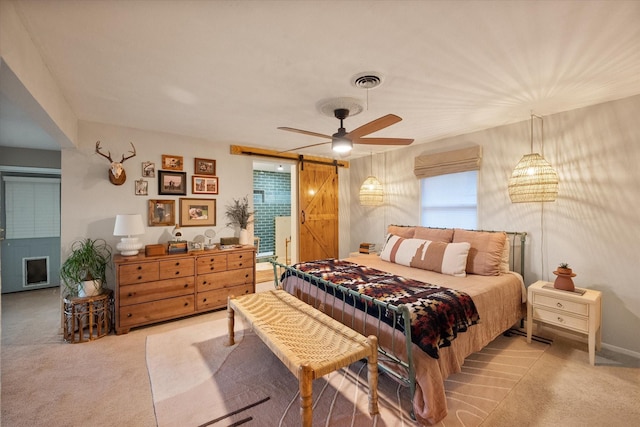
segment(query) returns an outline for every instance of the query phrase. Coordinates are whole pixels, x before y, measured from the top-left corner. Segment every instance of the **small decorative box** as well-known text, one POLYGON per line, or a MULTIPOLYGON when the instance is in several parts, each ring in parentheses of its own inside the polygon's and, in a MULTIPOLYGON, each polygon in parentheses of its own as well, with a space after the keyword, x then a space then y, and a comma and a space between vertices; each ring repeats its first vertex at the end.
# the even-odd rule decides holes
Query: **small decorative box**
POLYGON ((165 255, 166 253, 166 246, 162 244, 155 244, 151 245, 146 245, 145 248, 145 255, 148 256, 156 256, 165 255))

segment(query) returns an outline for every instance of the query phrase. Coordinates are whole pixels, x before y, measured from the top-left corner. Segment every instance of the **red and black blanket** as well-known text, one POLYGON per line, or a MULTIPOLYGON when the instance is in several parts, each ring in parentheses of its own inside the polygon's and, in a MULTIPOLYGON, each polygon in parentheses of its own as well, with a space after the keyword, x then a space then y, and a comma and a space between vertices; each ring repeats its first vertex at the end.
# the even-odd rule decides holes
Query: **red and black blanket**
MULTIPOLYGON (((402 277, 375 269, 345 261, 332 259, 295 264, 293 267, 308 274, 345 287, 384 302, 396 305, 405 304, 409 309, 411 320, 411 333, 412 341, 433 358, 439 358, 438 352, 439 348, 450 346, 459 332, 465 332, 469 326, 478 323, 479 317, 474 303, 470 296, 463 292, 402 277)), ((397 315, 394 320, 392 313, 382 313, 381 318, 388 324, 404 332, 404 322, 397 315)), ((346 302, 363 310, 363 303, 346 296, 346 302)), ((378 315, 371 306, 366 311, 373 315, 378 315)), ((293 274, 288 271, 283 274, 282 279, 293 274)))

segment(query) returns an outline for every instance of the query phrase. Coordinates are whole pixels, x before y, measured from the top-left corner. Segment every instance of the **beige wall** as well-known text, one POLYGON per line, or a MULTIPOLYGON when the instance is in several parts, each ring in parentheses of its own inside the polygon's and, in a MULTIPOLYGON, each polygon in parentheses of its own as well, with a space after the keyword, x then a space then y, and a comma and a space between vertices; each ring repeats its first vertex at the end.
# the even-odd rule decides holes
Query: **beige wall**
MULTIPOLYGON (((355 199, 351 206, 351 250, 356 250, 354 242, 369 241, 381 242, 387 223, 419 224, 419 182, 412 173, 414 156, 475 143, 483 146, 483 159, 479 179, 479 228, 528 231, 526 280, 528 284, 540 279, 554 281, 552 272, 560 262, 568 262, 577 274, 574 280, 577 286, 600 290, 603 294, 603 343, 640 354, 640 288, 635 270, 640 252, 640 124, 637 117, 640 106, 640 95, 620 100, 544 117, 544 155, 557 170, 560 182, 558 200, 552 203, 511 204, 508 196, 507 182, 513 168, 522 155, 530 151, 529 121, 500 127, 382 154, 374 157, 373 170, 383 182, 387 196, 385 206, 374 208, 361 207, 355 199)), ((351 165, 351 193, 356 194, 371 167, 370 158, 354 160, 351 165)))

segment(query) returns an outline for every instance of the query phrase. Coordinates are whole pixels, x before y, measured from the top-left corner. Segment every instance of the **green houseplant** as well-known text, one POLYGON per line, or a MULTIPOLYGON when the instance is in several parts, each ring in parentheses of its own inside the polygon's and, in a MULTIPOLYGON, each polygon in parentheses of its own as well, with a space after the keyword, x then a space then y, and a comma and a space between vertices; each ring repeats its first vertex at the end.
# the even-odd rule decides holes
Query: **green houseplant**
POLYGON ((112 249, 103 239, 93 239, 88 238, 73 242, 71 246, 71 253, 61 266, 60 275, 67 291, 68 296, 93 296, 99 294, 103 286, 106 282, 106 271, 109 266, 111 261, 112 249))
POLYGON ((240 229, 240 244, 246 245, 250 243, 248 234, 247 227, 252 221, 252 216, 254 212, 249 210, 249 204, 248 195, 240 199, 233 199, 233 203, 226 206, 225 216, 227 217, 228 221, 227 226, 238 226, 240 229))

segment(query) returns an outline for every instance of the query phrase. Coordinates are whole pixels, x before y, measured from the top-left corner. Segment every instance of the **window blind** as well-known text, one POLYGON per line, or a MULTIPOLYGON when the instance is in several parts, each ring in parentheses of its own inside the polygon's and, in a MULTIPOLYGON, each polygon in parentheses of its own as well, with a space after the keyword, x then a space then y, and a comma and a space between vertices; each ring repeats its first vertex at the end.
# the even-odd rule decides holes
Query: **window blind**
POLYGON ((12 239, 54 237, 60 237, 60 178, 44 178, 9 176, 3 178, 5 185, 5 197, 6 239, 12 239))
POLYGON ((450 151, 419 156, 415 158, 414 167, 414 173, 418 179, 426 178, 435 176, 475 170, 479 170, 482 156, 481 146, 476 146, 450 151))

